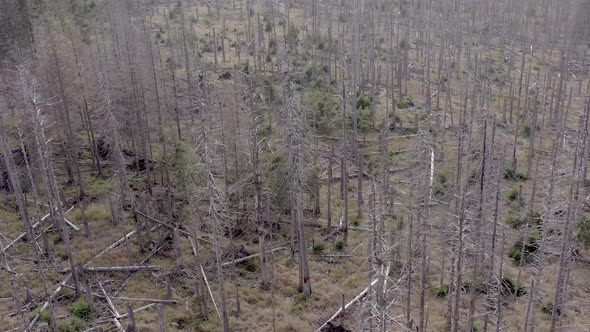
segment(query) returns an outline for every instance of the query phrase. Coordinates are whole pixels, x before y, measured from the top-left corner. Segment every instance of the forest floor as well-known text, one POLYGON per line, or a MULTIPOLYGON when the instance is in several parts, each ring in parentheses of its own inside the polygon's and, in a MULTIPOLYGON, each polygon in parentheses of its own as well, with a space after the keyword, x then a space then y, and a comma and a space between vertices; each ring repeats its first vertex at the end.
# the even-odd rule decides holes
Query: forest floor
MULTIPOLYGON (((290 217, 277 213, 272 227, 276 227, 266 249, 281 248, 270 257, 273 283, 268 290, 259 286, 259 259, 254 259, 238 264, 235 277, 230 263, 223 271, 232 331, 273 331, 273 323, 278 331, 311 331, 316 329, 341 307, 343 302, 348 303, 371 283, 367 253, 371 238, 371 217, 368 211, 372 179, 364 177, 364 218, 356 218, 356 177, 351 177, 349 188, 349 220, 351 224, 347 244, 342 247, 342 233, 323 241, 327 222, 327 180, 322 176, 320 213, 315 216, 310 212, 306 221, 313 225, 306 227, 313 294, 306 300, 298 291, 297 256, 289 251, 290 217)), ((70 230, 76 263, 95 267, 135 265, 149 256, 145 264, 160 266, 158 271, 148 272, 95 274, 90 278, 94 290, 106 287, 122 323, 125 327, 128 300, 122 298, 166 299, 166 278, 170 276, 173 304, 163 304, 166 331, 218 331, 222 328, 215 306, 220 307, 219 285, 215 276, 212 236, 206 227, 199 232, 200 260, 216 303, 206 294, 209 318, 202 317, 194 291, 201 272, 192 259, 193 247, 188 237, 181 234, 181 250, 185 265, 179 269, 174 251, 169 245, 157 251, 140 253, 135 236, 96 258, 106 248, 134 230, 132 215, 127 212, 125 220, 114 223, 111 217, 109 195, 115 188, 112 165, 105 164, 106 178, 97 178, 87 166, 82 180, 90 198, 85 212, 91 228, 91 236, 85 237, 79 208, 76 203, 76 188, 64 184, 66 217, 80 230, 70 230)), ((413 152, 419 148, 414 136, 415 114, 423 115, 423 83, 416 79, 408 81, 408 94, 416 105, 397 111, 403 127, 389 133, 389 150, 395 170, 392 184, 396 192, 396 219, 387 221, 386 228, 396 237, 406 239, 408 216, 415 203, 410 200, 413 152)), ((429 267, 426 297, 427 331, 445 331, 448 297, 439 294, 440 287, 449 284, 448 268, 450 261, 445 225, 454 219, 447 212, 453 196, 448 192, 430 208, 433 231, 427 242, 429 267)), ((49 230, 49 244, 55 253, 55 266, 64 273, 39 271, 29 244, 18 240, 7 252, 12 270, 24 275, 35 308, 27 308, 25 320, 34 317, 46 294, 51 294, 69 274, 64 245, 53 230, 49 230), (38 273, 44 273, 48 284, 44 285, 38 273)), ((523 235, 505 224, 511 204, 506 198, 514 188, 523 187, 526 198, 533 179, 518 181, 502 178, 498 219, 506 238, 503 248, 504 275, 513 280, 522 280, 520 286, 528 288, 536 269, 526 264, 520 267, 509 258, 511 246, 523 235)), ((586 326, 566 331, 587 331, 590 327, 590 264, 575 263, 570 274, 568 312, 563 326, 586 326)), ((441 145, 447 158, 436 160, 436 171, 452 173, 456 159, 458 140, 452 135, 456 129, 462 95, 456 94, 451 100, 455 113, 442 125, 441 132, 447 131, 447 140, 441 145)), ((551 317, 541 305, 553 299, 559 261, 559 255, 550 255, 537 301, 539 331, 546 331, 551 317)), ((0 276, 0 327, 4 332, 16 329, 23 324, 12 301, 11 275, 3 272, 0 276)), ((0 242, 4 247, 24 231, 11 196, 5 196, 0 209, 0 242)), ((392 279, 388 293, 391 304, 388 313, 392 322, 398 322, 391 330, 402 330, 405 323, 406 279, 392 279)), ((503 331, 522 330, 522 318, 527 309, 528 297, 508 295, 503 298, 503 331)), ((411 274, 415 280, 420 278, 418 263, 408 270, 406 257, 418 252, 416 246, 409 251, 406 243, 398 242, 392 258, 390 276, 411 274)), ((113 331, 113 310, 105 301, 97 300, 85 328, 101 326, 113 331)), ((366 301, 360 301, 333 322, 353 331, 359 330, 360 318, 368 310, 366 301)), ((158 306, 153 305, 134 314, 138 331, 159 331, 158 306)), ((246 28, 238 11, 229 8, 224 20, 228 45, 246 28)), ((54 310, 59 320, 66 320, 71 314, 71 301, 75 297, 73 289, 65 288, 55 299, 54 310)), ((370 130, 359 145, 369 164, 379 157, 378 130, 370 130)), ((195 25, 196 35, 203 35, 214 27, 220 32, 223 24, 207 13, 206 6, 197 9, 203 18, 195 25)), ((239 257, 259 253, 258 243, 250 235, 234 239, 239 257)), ((339 190, 339 180, 332 184, 332 223, 337 225, 342 216, 343 204, 339 190)), ((219 86, 218 101, 232 108, 232 83, 218 79, 212 83, 219 86)), ((511 128, 497 127, 498 146, 511 145, 511 128)), ((418 316, 420 291, 416 283, 411 294, 411 317, 418 316)), ((130 174, 130 179, 139 197, 144 193, 143 174, 130 174)), ((225 238, 221 242, 223 263, 233 261, 230 241, 225 238)), ((469 304, 469 290, 465 289, 460 305, 463 323, 469 318, 464 315, 469 304)), ((339 143, 338 139, 320 138, 318 143, 325 152, 339 143)), ((525 161, 528 139, 518 138, 518 158, 525 161)), ((381 118, 385 112, 383 88, 377 95, 377 117, 381 118)), ((233 53, 217 70, 221 72, 239 63, 233 53)), ((161 237, 165 224, 153 223, 152 240, 161 237)), ((142 212, 161 221, 156 206, 145 206, 142 212)), ((82 165, 92 165, 89 148, 85 146, 80 161, 82 165)), ((491 113, 501 116, 499 97, 491 106, 491 113)), ((458 72, 455 84, 467 84, 466 74, 458 72)), ((200 60, 212 64, 214 54, 208 51, 200 60)), ((166 26, 164 14, 152 18, 155 23, 166 26)), ((154 191, 163 198, 166 188, 156 184, 154 191)), ((327 160, 321 160, 319 174, 327 173, 327 160)), ((130 303, 135 310, 151 302, 139 301, 130 303)), ((531 57, 526 60, 526 66, 534 66, 541 60, 531 57)), ((574 128, 577 123, 577 114, 572 114, 567 121, 574 128)), ((574 107, 582 108, 583 98, 574 98, 574 107)), ((36 221, 48 211, 44 208, 33 216, 36 221)), ((551 142, 548 138, 539 150, 549 150, 551 142)), ((294 10, 293 21, 302 20, 302 14, 294 10)), ((334 178, 340 178, 340 169, 335 163, 334 178)), ((590 250, 580 250, 581 257, 590 257, 590 250)), ((519 167, 519 172, 525 172, 524 161, 519 167)), ((192 218, 186 210, 181 214, 188 219, 192 218)), ((155 146, 154 157, 162 154, 155 146)), ((547 169, 548 164, 541 164, 539 169, 547 169)), ((473 253, 473 248, 468 248, 466 256, 473 253)), ((47 221, 39 227, 51 227, 47 221)), ((582 215, 589 215, 586 205, 582 215)), ((585 187, 583 196, 590 193, 585 187)), ((37 208, 31 203, 31 212, 37 208)))

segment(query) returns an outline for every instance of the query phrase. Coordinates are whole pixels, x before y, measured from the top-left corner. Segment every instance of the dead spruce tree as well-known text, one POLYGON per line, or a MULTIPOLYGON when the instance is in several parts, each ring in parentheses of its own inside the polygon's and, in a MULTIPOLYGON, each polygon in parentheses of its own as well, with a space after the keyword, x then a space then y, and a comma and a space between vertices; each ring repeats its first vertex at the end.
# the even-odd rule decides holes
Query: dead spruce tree
MULTIPOLYGON (((71 271, 76 271, 76 267, 73 253, 70 241, 69 231, 66 225, 64 211, 55 174, 53 157, 51 153, 51 140, 47 138, 45 133, 47 124, 47 117, 40 107, 40 98, 38 94, 37 79, 31 74, 29 62, 19 65, 18 70, 26 105, 26 113, 32 124, 33 128, 33 132, 41 169, 43 170, 44 179, 51 216, 58 229, 65 246, 71 271)), ((80 288, 77 273, 72 273, 76 294, 80 295, 80 288)))
MULTIPOLYGON (((302 182, 306 172, 305 163, 306 140, 305 136, 307 124, 301 110, 301 106, 299 98, 293 78, 294 73, 289 72, 290 68, 286 60, 283 67, 288 71, 285 72, 282 84, 283 88, 283 103, 281 111, 283 120, 283 128, 288 147, 290 171, 289 172, 289 187, 291 195, 291 213, 293 226, 292 241, 296 239, 299 262, 299 289, 307 298, 311 293, 311 282, 308 262, 307 247, 305 235, 303 207, 304 201, 304 196, 302 182)), ((288 51, 285 58, 289 58, 288 51)))
POLYGON ((225 284, 221 253, 221 226, 224 219, 224 211, 222 194, 216 183, 215 173, 216 143, 213 137, 213 124, 211 120, 212 107, 210 94, 211 84, 207 81, 206 72, 201 75, 203 75, 204 81, 202 84, 204 88, 202 94, 204 107, 200 112, 200 121, 199 132, 193 134, 196 139, 195 146, 201 158, 206 185, 204 189, 208 204, 208 217, 213 234, 213 241, 216 269, 219 285, 219 289, 221 301, 223 332, 230 332, 229 321, 229 316, 227 308, 227 301, 225 291, 225 284))
POLYGON ((108 148, 108 156, 114 159, 116 168, 114 173, 119 187, 119 193, 123 206, 128 205, 133 205, 133 195, 130 193, 128 181, 126 163, 123 157, 119 123, 114 115, 109 86, 100 72, 98 76, 99 90, 97 103, 98 105, 98 115, 101 123, 102 133, 102 138, 108 148))
POLYGON ((257 230, 260 253, 261 285, 263 289, 268 289, 271 283, 269 272, 266 249, 267 224, 266 215, 264 208, 264 202, 269 200, 264 199, 264 187, 263 178, 261 172, 261 166, 260 155, 264 145, 265 137, 261 137, 260 132, 263 125, 263 115, 260 109, 256 106, 254 101, 255 93, 255 87, 253 78, 251 74, 243 74, 242 82, 244 93, 245 108, 247 108, 250 114, 250 146, 251 160, 255 193, 254 205, 255 222, 257 230))

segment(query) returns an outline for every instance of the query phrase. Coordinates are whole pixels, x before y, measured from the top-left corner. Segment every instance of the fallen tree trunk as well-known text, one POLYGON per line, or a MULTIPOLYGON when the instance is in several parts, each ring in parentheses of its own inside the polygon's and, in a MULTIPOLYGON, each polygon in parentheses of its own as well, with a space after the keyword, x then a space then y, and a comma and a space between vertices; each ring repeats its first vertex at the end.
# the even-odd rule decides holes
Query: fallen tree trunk
POLYGON ((115 272, 128 272, 151 271, 160 271, 161 267, 157 265, 139 265, 137 266, 125 266, 103 267, 85 267, 84 270, 88 272, 104 273, 115 272))
MULTIPOLYGON (((160 220, 154 218, 145 214, 138 210, 136 210, 137 213, 142 216, 160 225, 167 227, 171 229, 178 229, 178 232, 184 235, 191 237, 194 236, 189 232, 184 230, 179 227, 176 227, 160 220)), ((201 237, 197 237, 198 240, 206 243, 212 245, 212 242, 201 237)))
POLYGON ((175 304, 179 302, 177 300, 167 299, 159 299, 139 298, 119 297, 112 297, 113 300, 132 301, 147 302, 158 303, 175 304))
POLYGON ((126 241, 127 240, 136 233, 136 230, 133 230, 106 248, 86 263, 86 265, 98 258, 107 252, 115 248, 126 241))
MULTIPOLYGON (((321 332, 321 330, 325 327, 332 321, 337 318, 340 314, 365 296, 371 288, 372 287, 379 281, 379 278, 375 278, 370 284, 369 286, 364 289, 354 298, 349 302, 339 309, 326 321, 315 331, 317 332, 321 332)), ((390 266, 388 263, 385 276, 389 273, 390 266)))
POLYGON ((217 306, 212 292, 210 287, 202 265, 201 264, 200 269, 201 273, 213 303, 215 309, 217 313, 220 320, 221 321, 222 319, 219 311, 217 306))
POLYGON ((103 293, 112 313, 114 317, 112 321, 115 325, 121 332, 125 332, 125 330, 122 326, 118 319, 119 319, 120 315, 115 307, 112 302, 101 283, 97 279, 97 282, 100 288, 103 293))
MULTIPOLYGON (((23 232, 16 238, 6 245, 4 248, 5 251, 11 247, 26 236, 26 232, 23 232)), ((45 221, 48 217, 49 219, 50 214, 46 214, 39 221, 32 225, 33 230, 34 229, 39 226, 41 222, 45 221)), ((79 230, 75 225, 71 224, 66 220, 66 222, 76 230, 79 230)), ((75 206, 76 205, 74 205, 63 214, 70 212, 75 206)))
MULTIPOLYGON (((244 257, 223 263, 222 266, 223 267, 230 266, 234 264, 238 264, 256 257, 260 256, 260 253, 256 253, 258 254, 255 254, 244 257)), ((284 247, 279 247, 271 250, 267 253, 273 253, 279 251, 285 250, 288 248, 284 247)))
POLYGON ((26 330, 30 331, 35 324, 39 318, 40 313, 44 311, 48 307, 50 302, 54 300, 52 299, 58 294, 68 281, 72 278, 72 274, 70 273, 58 286, 54 292, 50 295, 48 299, 43 305, 35 316, 31 321, 28 326, 26 330))

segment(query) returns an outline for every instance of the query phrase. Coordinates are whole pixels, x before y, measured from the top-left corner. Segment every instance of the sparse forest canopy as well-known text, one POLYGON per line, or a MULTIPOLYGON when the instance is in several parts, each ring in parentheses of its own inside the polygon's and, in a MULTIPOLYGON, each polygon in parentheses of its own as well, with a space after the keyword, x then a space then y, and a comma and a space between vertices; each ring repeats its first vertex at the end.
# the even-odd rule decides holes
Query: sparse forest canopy
POLYGON ((0 0, 0 328, 4 331, 450 331, 583 331, 590 325, 590 181, 587 170, 590 153, 590 0, 473 1, 469 0, 0 0))

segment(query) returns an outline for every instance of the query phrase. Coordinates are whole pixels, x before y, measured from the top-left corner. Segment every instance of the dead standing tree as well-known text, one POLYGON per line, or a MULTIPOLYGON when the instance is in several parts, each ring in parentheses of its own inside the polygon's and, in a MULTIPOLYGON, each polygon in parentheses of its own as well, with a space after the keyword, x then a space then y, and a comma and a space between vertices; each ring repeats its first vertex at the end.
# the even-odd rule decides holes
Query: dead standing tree
POLYGON ((206 179, 206 186, 205 191, 208 202, 208 215, 213 233, 213 241, 217 276, 219 284, 219 290, 221 299, 223 328, 224 332, 230 331, 226 299, 224 275, 222 264, 220 237, 221 223, 224 218, 221 193, 216 184, 214 163, 216 150, 214 145, 212 125, 209 112, 212 107, 210 96, 211 83, 206 79, 206 73, 203 74, 204 81, 202 84, 205 89, 203 92, 203 103, 205 107, 200 113, 200 131, 197 136, 196 147, 199 152, 202 159, 203 168, 206 179))
MULTIPOLYGON (((37 90, 37 79, 30 73, 29 64, 25 63, 18 66, 19 74, 23 90, 26 107, 26 112, 32 123, 34 136, 41 168, 44 173, 45 186, 47 189, 47 197, 51 214, 63 241, 67 252, 70 267, 74 272, 76 267, 70 241, 69 231, 66 225, 65 216, 57 182, 51 152, 51 141, 46 137, 45 132, 47 123, 46 116, 42 111, 40 107, 39 96, 37 90)), ((74 282, 76 293, 80 294, 80 287, 76 273, 72 273, 72 278, 74 282)))
POLYGON ((296 87, 293 81, 293 73, 289 72, 290 68, 289 63, 289 50, 287 49, 283 66, 286 70, 283 81, 283 96, 284 100, 282 110, 284 131, 288 146, 290 166, 289 176, 290 190, 292 198, 291 205, 291 211, 293 227, 292 240, 292 245, 297 239, 299 258, 299 289, 307 298, 311 293, 311 281, 310 277, 307 253, 307 248, 305 236, 303 208, 304 201, 302 183, 305 172, 305 136, 307 125, 305 119, 301 113, 299 97, 296 91, 296 87))
POLYGON ((263 191, 263 187, 260 163, 260 154, 263 147, 264 138, 261 138, 260 131, 263 124, 263 115, 260 109, 256 107, 254 101, 255 87, 253 79, 250 74, 245 74, 243 80, 245 88, 244 100, 248 104, 245 107, 249 109, 250 117, 250 142, 252 166, 252 170, 254 178, 255 198, 255 220, 257 229, 260 252, 261 274, 261 286, 266 289, 270 286, 271 282, 269 273, 266 249, 267 224, 269 220, 266 220, 263 206, 265 201, 263 191))
POLYGON ((123 205, 132 204, 133 197, 130 193, 126 169, 126 163, 123 156, 121 140, 120 135, 119 124, 113 113, 112 103, 110 93, 110 89, 100 73, 98 79, 100 89, 98 99, 99 118, 101 119, 102 131, 102 139, 109 148, 108 155, 114 159, 116 167, 115 174, 119 187, 120 195, 123 205))

